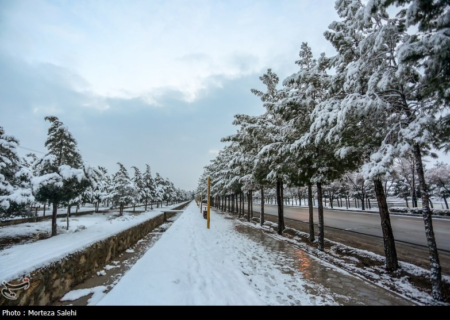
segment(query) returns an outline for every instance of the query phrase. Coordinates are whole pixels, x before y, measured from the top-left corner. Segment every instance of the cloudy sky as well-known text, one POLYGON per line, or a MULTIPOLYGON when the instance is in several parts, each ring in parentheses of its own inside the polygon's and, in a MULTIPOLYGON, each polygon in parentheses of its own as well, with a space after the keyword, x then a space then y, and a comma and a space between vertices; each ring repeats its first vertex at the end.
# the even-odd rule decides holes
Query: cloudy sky
POLYGON ((84 160, 94 166, 100 165, 106 167, 109 173, 117 172, 119 161, 132 172, 131 167, 135 166, 144 170, 147 163, 151 166, 153 175, 157 172, 174 183, 177 188, 193 191, 203 170, 224 146, 220 139, 235 132, 236 128, 231 124, 236 113, 255 115, 263 113, 262 101, 250 92, 251 88, 264 89, 259 77, 270 68, 282 79, 299 70, 295 64, 302 42, 308 42, 316 56, 322 52, 332 55, 336 52, 323 36, 329 24, 338 18, 334 9, 334 0, 248 0, 244 1, 224 0, 174 0, 162 1, 152 0, 58 1, 0 0, 0 125, 4 127, 6 134, 16 137, 20 142, 20 151, 22 156, 33 150, 38 156, 46 153, 45 143, 49 123, 44 120, 44 116, 57 116, 67 127, 77 141, 84 160))

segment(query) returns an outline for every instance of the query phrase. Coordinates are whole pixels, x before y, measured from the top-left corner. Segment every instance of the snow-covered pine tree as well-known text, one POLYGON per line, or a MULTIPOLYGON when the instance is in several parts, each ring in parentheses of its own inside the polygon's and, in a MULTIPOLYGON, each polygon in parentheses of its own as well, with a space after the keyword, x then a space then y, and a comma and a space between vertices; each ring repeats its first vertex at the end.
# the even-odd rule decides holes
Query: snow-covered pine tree
POLYGON ((281 236, 285 228, 284 217, 284 208, 283 191, 284 185, 289 178, 288 176, 287 155, 288 151, 286 147, 287 142, 283 134, 284 124, 283 119, 280 114, 276 109, 277 103, 284 98, 284 91, 276 89, 280 78, 268 68, 268 72, 259 78, 266 87, 266 93, 252 88, 251 92, 260 98, 266 111, 259 124, 261 125, 258 131, 262 144, 260 144, 260 150, 256 156, 255 163, 256 169, 261 168, 266 165, 269 171, 265 176, 265 180, 269 181, 276 186, 278 214, 278 228, 277 233, 281 236))
POLYGON ((219 209, 226 211, 226 200, 228 191, 227 187, 229 179, 229 165, 228 157, 231 153, 227 145, 222 151, 221 149, 215 159, 211 160, 210 164, 204 168, 204 171, 198 182, 197 191, 197 195, 206 194, 203 191, 207 177, 211 177, 211 194, 219 198, 219 209))
POLYGON ((123 215, 124 207, 129 204, 133 202, 135 198, 136 189, 134 184, 128 173, 127 169, 124 167, 122 163, 118 162, 119 167, 119 171, 114 174, 112 181, 112 199, 115 205, 119 205, 119 215, 121 216, 123 215))
MULTIPOLYGON (((300 68, 299 71, 286 78, 283 83, 284 98, 280 100, 276 106, 276 110, 282 117, 285 122, 285 128, 283 131, 283 139, 286 143, 286 150, 284 154, 290 155, 290 159, 286 159, 289 164, 291 173, 290 178, 293 184, 297 186, 308 185, 308 200, 312 199, 312 184, 311 179, 316 171, 315 164, 315 155, 318 149, 314 144, 301 144, 299 139, 309 132, 311 122, 310 115, 316 104, 320 102, 323 98, 321 94, 323 90, 317 87, 321 85, 319 81, 311 81, 311 79, 320 79, 321 75, 317 73, 317 60, 313 58, 312 50, 308 43, 302 42, 299 54, 300 59, 295 62, 300 68)), ((308 201, 309 211, 309 239, 311 242, 315 241, 313 214, 313 206, 312 201, 308 201)))
MULTIPOLYGON (((32 192, 32 178, 38 175, 38 172, 36 164, 40 159, 33 153, 28 153, 21 159, 21 163, 23 167, 27 168, 27 172, 29 172, 30 189, 32 192)), ((43 216, 47 215, 46 214, 46 210, 49 205, 48 201, 40 202, 36 200, 35 199, 35 203, 33 205, 37 206, 38 204, 42 204, 43 206, 43 216)))
MULTIPOLYGON (((314 121, 311 127, 318 139, 323 139, 335 144, 336 154, 341 158, 353 153, 359 153, 359 157, 367 162, 370 156, 378 151, 389 127, 384 126, 386 114, 385 102, 372 92, 368 90, 369 85, 375 85, 369 79, 378 77, 377 67, 382 68, 383 63, 376 61, 377 54, 367 55, 367 61, 363 62, 364 51, 360 48, 372 49, 366 42, 372 31, 371 27, 382 25, 375 22, 367 22, 365 8, 359 0, 337 0, 335 5, 338 15, 343 19, 330 24, 329 31, 325 32, 325 36, 337 50, 338 55, 331 59, 331 65, 336 71, 331 87, 335 93, 327 99, 318 104, 312 114, 314 121)), ((389 165, 382 167, 385 168, 365 177, 374 181, 380 215, 386 256, 386 269, 394 271, 398 268, 395 246, 386 200, 381 180, 385 174, 389 172, 389 165)), ((383 19, 385 13, 376 19, 383 19)), ((383 47, 378 42, 378 47, 383 47)), ((375 47, 374 43, 370 44, 375 47)))
POLYGON ((157 202, 157 208, 164 206, 163 205, 164 196, 165 186, 165 181, 163 177, 157 172, 156 172, 154 180, 155 184, 155 199, 157 202))
MULTIPOLYGON (((300 60, 295 62, 300 66, 300 70, 283 81, 285 96, 275 108, 285 120, 286 124, 282 132, 287 145, 291 159, 287 158, 287 162, 291 164, 291 171, 294 173, 291 178, 293 185, 299 186, 311 183, 316 183, 318 195, 318 250, 324 250, 324 233, 322 191, 322 185, 332 181, 357 165, 358 159, 354 154, 349 154, 341 159, 335 155, 334 145, 322 139, 311 129, 312 113, 316 106, 333 96, 336 92, 332 85, 332 77, 326 72, 330 67, 330 60, 322 53, 318 60, 313 59, 311 48, 303 42, 300 53, 300 60)), ((310 222, 310 230, 312 222, 312 216, 310 222)))
MULTIPOLYGON (((236 162, 236 165, 245 169, 242 173, 241 179, 246 182, 244 189, 251 189, 247 186, 252 186, 251 191, 259 189, 261 201, 260 208, 260 224, 263 225, 265 221, 264 216, 264 187, 274 184, 266 178, 270 172, 268 158, 258 157, 258 154, 264 147, 272 142, 271 138, 273 133, 271 129, 274 128, 270 123, 270 116, 266 109, 265 113, 259 116, 251 116, 240 114, 236 115, 233 124, 241 127, 235 135, 222 139, 222 141, 232 141, 238 144, 241 151, 238 155, 239 162, 236 162)), ((262 98, 264 94, 256 90, 252 91, 262 98)))
POLYGON ((90 186, 84 193, 85 199, 89 199, 88 202, 93 203, 95 208, 95 212, 99 212, 99 207, 102 202, 108 198, 107 185, 108 174, 107 173, 107 169, 101 166, 99 166, 93 170, 92 178, 95 183, 90 186))
POLYGON ((166 203, 166 206, 168 206, 170 201, 172 201, 173 197, 174 187, 172 182, 167 178, 165 179, 163 179, 163 201, 167 202, 166 203))
MULTIPOLYGON (((232 142, 227 147, 227 148, 232 156, 228 161, 227 167, 228 167, 231 176, 227 185, 227 189, 229 189, 233 199, 236 204, 235 212, 238 212, 240 217, 243 210, 241 210, 243 199, 243 193, 247 191, 247 199, 250 195, 255 185, 252 175, 253 165, 257 151, 254 147, 257 145, 256 141, 250 142, 245 130, 245 126, 241 127, 235 135, 226 137, 221 140, 223 142, 232 142)), ((250 207, 252 202, 247 201, 248 206, 247 213, 247 220, 250 221, 252 211, 250 207)), ((236 115, 235 118, 242 116, 240 115, 236 115)))
POLYGON ((145 205, 145 211, 147 211, 147 208, 149 201, 151 206, 151 210, 153 210, 153 207, 152 207, 155 195, 155 185, 154 180, 151 174, 151 170, 150 165, 146 164, 146 169, 142 176, 142 185, 143 187, 142 192, 143 198, 145 205))
MULTIPOLYGON (((363 53, 360 59, 362 65, 370 60, 374 65, 369 65, 369 69, 376 70, 369 80, 368 91, 377 94, 385 103, 388 116, 386 123, 391 129, 391 134, 387 135, 378 153, 371 157, 375 160, 385 159, 392 155, 400 157, 409 152, 413 153, 422 200, 422 212, 430 258, 431 271, 430 275, 432 286, 432 296, 437 300, 443 300, 441 268, 432 223, 428 186, 425 179, 423 162, 422 157, 433 147, 439 149, 444 143, 448 143, 450 139, 441 135, 441 131, 446 124, 441 120, 447 116, 450 110, 445 98, 439 91, 442 84, 447 92, 449 87, 448 60, 450 44, 449 37, 442 34, 432 26, 430 32, 436 35, 440 34, 439 40, 430 34, 428 45, 421 43, 434 51, 427 57, 422 65, 422 60, 412 58, 418 53, 413 50, 418 43, 414 41, 410 42, 406 30, 406 25, 411 15, 405 17, 406 12, 402 10, 395 19, 389 19, 380 3, 369 2, 365 14, 365 19, 368 23, 373 22, 371 33, 361 47, 363 53), (444 78, 435 83, 429 76, 436 76, 440 74, 444 78), (443 48, 447 59, 441 60, 442 56, 434 50, 440 52, 443 48), (374 54, 378 59, 370 59, 374 54)), ((449 25, 449 6, 447 2, 442 16, 435 21, 438 25, 442 23, 449 25)), ((376 172, 378 166, 371 165, 368 169, 376 172)), ((417 34, 423 40, 428 37, 424 34, 417 34)), ((410 10, 417 13, 417 7, 410 10)))
POLYGON ((26 166, 22 165, 16 149, 19 145, 19 141, 12 136, 6 135, 3 127, 0 126, 0 220, 11 216, 18 215, 24 216, 29 215, 29 209, 26 208, 34 201, 30 184, 30 180, 32 177, 32 173, 26 166))
MULTIPOLYGON (((403 43, 401 43, 398 49, 397 56, 401 64, 400 68, 407 68, 418 65, 421 70, 423 70, 423 75, 420 79, 420 91, 422 96, 434 97, 433 99, 438 105, 444 103, 448 105, 450 101, 450 22, 450 4, 448 0, 380 0, 376 2, 372 0, 368 4, 369 9, 373 11, 378 11, 380 6, 389 7, 394 5, 404 7, 399 13, 400 16, 405 18, 405 23, 406 27, 417 26, 417 31, 413 34, 408 34, 403 43)), ((448 121, 450 117, 445 117, 448 121)))
MULTIPOLYGON (((362 168, 366 177, 374 180, 376 191, 382 186, 381 179, 389 170, 395 158, 399 158, 410 152, 414 154, 417 174, 421 187, 424 220, 427 240, 429 247, 431 267, 431 278, 433 297, 438 300, 442 300, 442 290, 440 265, 433 231, 427 186, 424 177, 422 160, 423 154, 433 146, 438 149, 448 138, 442 139, 442 119, 439 115, 448 114, 448 107, 433 95, 423 93, 423 66, 416 62, 399 59, 402 53, 400 49, 408 38, 404 10, 396 18, 390 18, 381 1, 369 1, 365 7, 359 0, 337 0, 336 5, 348 19, 346 32, 353 34, 358 33, 364 35, 363 39, 358 43, 355 50, 349 52, 349 56, 357 52, 343 68, 343 86, 345 97, 336 102, 323 105, 322 110, 327 110, 328 119, 320 118, 320 122, 334 123, 334 127, 327 131, 328 137, 335 135, 342 141, 343 131, 351 136, 351 132, 358 130, 358 136, 366 139, 358 138, 354 140, 369 146, 367 161, 362 168), (356 13, 349 16, 348 12, 356 13)), ((390 222, 386 217, 382 218, 383 231, 390 222)), ((345 153, 352 149, 355 145, 349 145, 339 151, 345 153)), ((390 250, 392 246, 386 247, 385 241, 385 250, 390 250)), ((385 267, 389 270, 391 266, 387 263, 385 267)), ((385 202, 380 208, 387 207, 385 202)))
POLYGON ((45 145, 49 150, 47 154, 35 163, 35 168, 39 175, 32 179, 33 186, 33 190, 36 200, 44 202, 48 201, 53 206, 52 217, 52 231, 51 236, 57 235, 57 221, 56 221, 58 205, 63 202, 67 202, 82 194, 90 184, 90 182, 84 171, 81 155, 78 150, 76 141, 68 130, 58 118, 53 116, 49 116, 44 118, 51 123, 45 145))
POLYGON ((133 211, 135 211, 135 208, 136 204, 140 203, 143 198, 143 188, 144 190, 142 175, 140 169, 135 166, 132 166, 132 169, 134 169, 134 175, 132 179, 135 189, 135 196, 133 202, 133 211))
POLYGON ((450 195, 450 165, 442 162, 438 162, 435 166, 427 170, 426 174, 427 180, 430 185, 434 185, 436 190, 435 194, 443 199, 447 210, 450 208, 448 204, 447 199, 450 195))

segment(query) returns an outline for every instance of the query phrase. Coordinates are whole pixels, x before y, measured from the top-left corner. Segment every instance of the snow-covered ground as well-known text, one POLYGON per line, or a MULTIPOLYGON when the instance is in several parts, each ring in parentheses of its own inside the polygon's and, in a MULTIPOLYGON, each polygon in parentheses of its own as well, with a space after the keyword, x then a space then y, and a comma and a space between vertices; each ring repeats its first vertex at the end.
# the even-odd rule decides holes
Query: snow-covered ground
MULTIPOLYGON (((94 243, 109 237, 122 231, 130 228, 152 218, 161 213, 161 210, 176 207, 174 206, 164 207, 145 212, 137 215, 125 212, 123 216, 119 217, 117 212, 91 214, 76 216, 72 216, 69 221, 69 230, 66 230, 66 218, 58 218, 57 222, 58 226, 58 235, 50 238, 34 242, 13 246, 0 251, 0 280, 5 281, 12 280, 50 263, 61 260, 64 256, 87 247, 94 243)), ((36 237, 40 234, 51 235, 51 220, 45 221, 24 223, 15 225, 0 227, 0 239, 13 238, 36 237)))
MULTIPOLYGON (((324 287, 322 283, 314 281, 314 276, 310 273, 319 270, 326 275, 334 274, 336 278, 352 277, 351 284, 358 284, 358 290, 367 285, 372 290, 376 290, 373 283, 388 290, 391 285, 402 287, 405 299, 412 298, 418 304, 431 304, 429 295, 411 286, 402 278, 395 284, 374 273, 371 285, 345 270, 352 270, 351 264, 342 269, 328 262, 333 258, 319 259, 295 248, 296 260, 309 261, 296 269, 288 267, 288 263, 296 263, 277 254, 278 247, 269 251, 265 245, 237 231, 236 226, 262 228, 249 223, 234 219, 227 219, 227 214, 219 214, 212 209, 209 229, 196 204, 192 202, 167 230, 163 232, 160 239, 112 287, 101 286, 68 292, 63 299, 69 301, 94 293, 87 305, 340 305, 344 302, 367 305, 367 301, 363 302, 343 296, 324 287)), ((64 231, 65 219, 57 219, 61 227, 58 236, 36 242, 14 246, 0 251, 0 280, 9 280, 15 278, 91 244, 137 224, 158 214, 158 209, 135 215, 127 213, 122 217, 117 217, 110 213, 78 216, 71 219, 69 231, 64 231)), ((0 237, 15 236, 51 230, 49 221, 0 228, 0 237)), ((425 277, 426 271, 416 266, 403 264, 402 268, 425 277)), ((295 241, 272 234, 271 236, 287 243, 295 241)), ((364 255, 374 255, 367 251, 364 255)))

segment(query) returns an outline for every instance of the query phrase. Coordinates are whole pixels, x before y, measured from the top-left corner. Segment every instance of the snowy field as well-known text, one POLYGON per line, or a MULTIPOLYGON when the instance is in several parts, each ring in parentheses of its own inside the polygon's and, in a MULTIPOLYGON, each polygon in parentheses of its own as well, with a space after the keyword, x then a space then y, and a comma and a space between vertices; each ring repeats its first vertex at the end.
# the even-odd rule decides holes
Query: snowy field
MULTIPOLYGON (((58 218, 58 235, 50 238, 30 243, 13 246, 0 251, 0 279, 6 281, 14 279, 30 272, 35 269, 59 260, 65 256, 89 246, 94 243, 109 237, 122 231, 130 228, 154 217, 161 213, 161 210, 171 208, 178 205, 168 206, 136 215, 126 212, 121 218, 117 212, 90 214, 78 216, 71 216, 69 224, 69 230, 66 230, 66 218, 58 218)), ((31 237, 41 234, 51 234, 51 219, 46 221, 25 223, 11 226, 0 227, 0 238, 10 238, 31 237)))

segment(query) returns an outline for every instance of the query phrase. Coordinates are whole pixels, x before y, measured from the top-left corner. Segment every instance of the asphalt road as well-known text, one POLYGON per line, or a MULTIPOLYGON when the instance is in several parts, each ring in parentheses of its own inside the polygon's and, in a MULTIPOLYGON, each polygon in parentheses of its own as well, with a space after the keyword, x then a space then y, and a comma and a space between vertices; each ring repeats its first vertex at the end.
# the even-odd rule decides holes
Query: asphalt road
MULTIPOLYGON (((382 232, 379 214, 375 212, 364 212, 340 210, 324 208, 324 223, 325 227, 330 227, 373 236, 382 237, 382 232)), ((422 217, 390 214, 390 218, 395 240, 397 242, 401 242, 409 244, 427 247, 424 224, 422 217)), ((438 250, 450 253, 450 219, 438 218, 433 217, 433 228, 438 250)), ((309 222, 309 217, 308 208, 284 206, 284 217, 305 222, 309 222)), ((265 204, 264 208, 265 214, 270 215, 277 216, 277 206, 265 204)), ((318 219, 317 208, 314 208, 314 222, 317 226, 318 219)), ((259 214, 260 210, 259 204, 253 204, 254 212, 259 214)))

